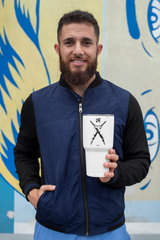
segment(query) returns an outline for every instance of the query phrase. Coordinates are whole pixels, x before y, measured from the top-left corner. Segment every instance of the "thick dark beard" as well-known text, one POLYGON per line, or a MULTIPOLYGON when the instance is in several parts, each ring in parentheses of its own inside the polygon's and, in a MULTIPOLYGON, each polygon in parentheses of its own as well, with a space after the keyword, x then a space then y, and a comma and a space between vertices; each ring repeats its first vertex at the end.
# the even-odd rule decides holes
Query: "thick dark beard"
POLYGON ((72 85, 77 86, 83 85, 87 83, 95 73, 97 68, 97 55, 96 57, 92 62, 91 61, 85 71, 78 70, 74 72, 71 71, 69 66, 69 62, 67 63, 64 62, 61 57, 61 53, 59 57, 60 65, 60 70, 62 73, 63 77, 66 81, 72 85))

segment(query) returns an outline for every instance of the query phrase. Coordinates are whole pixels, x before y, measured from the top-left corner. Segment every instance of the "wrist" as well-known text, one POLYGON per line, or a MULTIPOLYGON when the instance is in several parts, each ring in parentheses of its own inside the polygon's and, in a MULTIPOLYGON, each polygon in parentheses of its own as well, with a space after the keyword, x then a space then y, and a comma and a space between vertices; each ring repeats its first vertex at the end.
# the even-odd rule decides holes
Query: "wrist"
POLYGON ((38 191, 40 190, 36 189, 33 189, 31 190, 30 190, 27 196, 26 196, 29 201, 32 202, 32 199, 38 195, 38 191))
POLYGON ((28 196, 30 191, 36 189, 38 190, 40 187, 40 185, 38 184, 28 184, 25 189, 24 193, 26 197, 27 201, 29 201, 28 196))

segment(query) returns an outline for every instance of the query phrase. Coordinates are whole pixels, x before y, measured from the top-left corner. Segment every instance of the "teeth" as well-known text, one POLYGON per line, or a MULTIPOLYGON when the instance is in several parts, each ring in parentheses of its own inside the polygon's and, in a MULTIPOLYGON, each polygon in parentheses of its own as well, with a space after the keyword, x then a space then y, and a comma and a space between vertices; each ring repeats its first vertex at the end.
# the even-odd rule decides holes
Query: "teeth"
POLYGON ((81 63, 85 61, 82 61, 74 60, 75 63, 81 63))

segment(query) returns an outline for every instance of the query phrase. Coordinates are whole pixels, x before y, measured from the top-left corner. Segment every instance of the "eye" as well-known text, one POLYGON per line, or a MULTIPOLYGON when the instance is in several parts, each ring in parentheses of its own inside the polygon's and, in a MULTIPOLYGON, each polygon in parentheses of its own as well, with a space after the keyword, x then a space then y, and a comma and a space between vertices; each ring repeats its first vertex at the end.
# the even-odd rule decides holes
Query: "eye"
POLYGON ((92 45, 91 44, 91 42, 89 41, 85 41, 84 40, 83 45, 88 46, 92 45))
POLYGON ((69 40, 70 41, 66 41, 64 44, 67 46, 72 46, 73 45, 73 41, 69 40))

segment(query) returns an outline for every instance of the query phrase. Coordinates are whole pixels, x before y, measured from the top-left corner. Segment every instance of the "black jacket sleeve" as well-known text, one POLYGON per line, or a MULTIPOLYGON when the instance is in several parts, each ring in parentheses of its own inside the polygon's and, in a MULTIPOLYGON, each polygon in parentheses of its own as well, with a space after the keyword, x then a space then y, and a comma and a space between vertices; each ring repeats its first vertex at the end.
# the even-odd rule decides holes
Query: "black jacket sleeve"
POLYGON ((17 143, 14 149, 15 160, 15 164, 19 178, 20 184, 20 186, 24 194, 27 196, 30 190, 34 188, 39 188, 41 184, 39 173, 39 163, 38 159, 40 156, 40 152, 38 140, 36 130, 36 124, 35 120, 34 109, 32 99, 32 95, 30 95, 24 103, 22 108, 21 115, 21 122, 20 131, 17 139, 17 143))
POLYGON ((140 107, 136 99, 130 94, 129 107, 128 112, 128 116, 124 133, 123 138, 123 161, 118 161, 118 166, 115 171, 115 175, 114 177, 108 184, 114 187, 122 187, 129 186, 142 181, 146 176, 148 172, 150 164, 150 157, 144 126, 142 114, 140 107))

